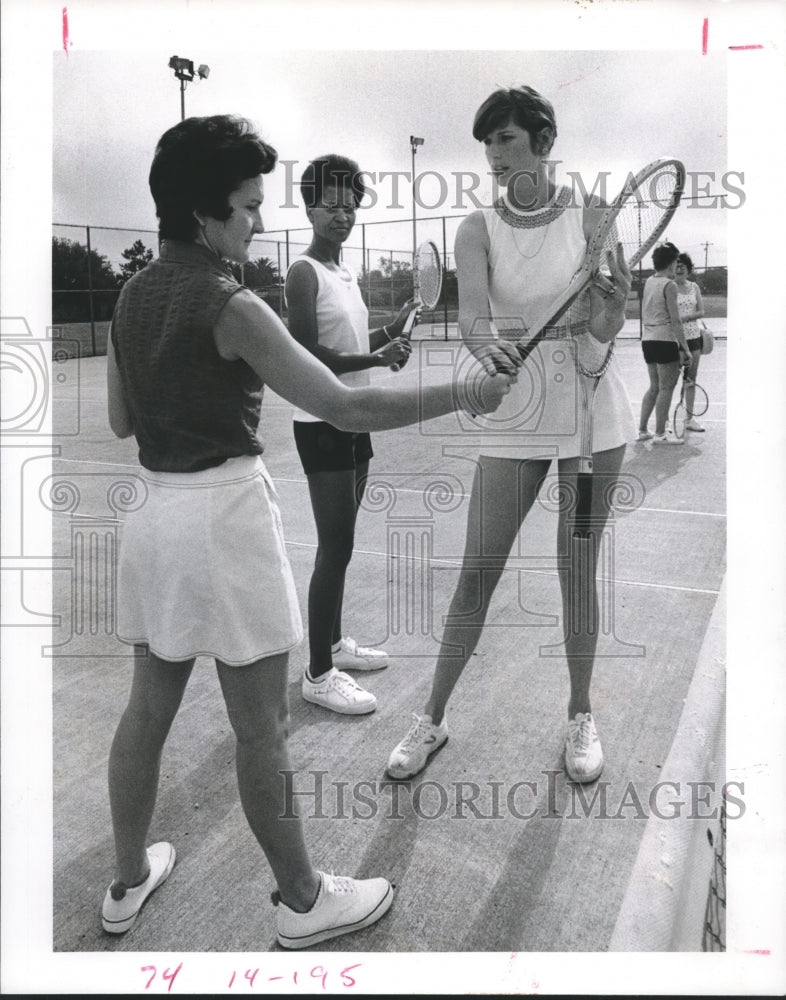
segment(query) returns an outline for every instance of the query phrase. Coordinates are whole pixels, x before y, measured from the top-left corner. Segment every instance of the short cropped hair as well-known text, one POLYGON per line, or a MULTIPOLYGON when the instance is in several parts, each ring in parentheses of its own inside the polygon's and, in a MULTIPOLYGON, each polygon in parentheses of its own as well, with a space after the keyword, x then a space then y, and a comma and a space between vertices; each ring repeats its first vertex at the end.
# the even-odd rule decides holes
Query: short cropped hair
POLYGON ((694 266, 691 257, 686 253, 680 253, 677 259, 678 263, 684 264, 687 269, 689 274, 693 273, 694 266))
POLYGON ((680 252, 674 244, 670 243, 665 243, 656 247, 652 254, 653 263, 655 270, 659 271, 664 269, 679 258, 680 252))
POLYGON ((195 212, 223 221, 228 220, 232 212, 228 198, 245 180, 272 172, 279 157, 275 149, 261 139, 250 122, 238 116, 191 117, 170 128, 158 141, 149 177, 149 182, 159 220, 159 234, 162 239, 194 240, 199 226, 195 212))
POLYGON ((555 139, 557 134, 556 118, 552 104, 535 90, 529 86, 524 85, 514 88, 498 89, 485 100, 476 113, 473 124, 472 134, 476 140, 481 141, 494 130, 510 122, 529 132, 531 143, 537 133, 545 127, 551 127, 555 139))
POLYGON ((356 209, 360 204, 366 191, 360 166, 352 159, 336 154, 327 154, 310 161, 303 173, 300 183, 301 196, 307 209, 312 208, 320 202, 325 188, 333 186, 350 189, 356 209))

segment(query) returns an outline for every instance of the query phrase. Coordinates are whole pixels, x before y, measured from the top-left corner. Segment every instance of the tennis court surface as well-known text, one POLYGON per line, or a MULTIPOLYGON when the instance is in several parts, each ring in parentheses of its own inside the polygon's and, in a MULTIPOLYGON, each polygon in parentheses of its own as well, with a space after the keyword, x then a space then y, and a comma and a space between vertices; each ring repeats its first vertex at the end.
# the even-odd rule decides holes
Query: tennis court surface
MULTIPOLYGON (((561 651, 555 545, 556 513, 546 502, 532 510, 492 604, 487 627, 448 707, 450 739, 419 777, 396 785, 385 778, 384 764, 428 693, 441 629, 460 562, 473 465, 468 433, 457 433, 455 417, 374 436, 375 456, 346 589, 344 629, 363 644, 384 645, 393 659, 387 670, 358 677, 378 697, 378 711, 367 717, 340 717, 303 701, 299 687, 308 652, 305 643, 290 656, 292 790, 305 820, 307 839, 317 867, 362 877, 382 873, 398 885, 395 905, 379 924, 319 950, 365 952, 580 952, 717 947, 722 916, 719 899, 709 935, 704 923, 713 857, 706 830, 716 831, 723 768, 726 380, 726 343, 702 360, 698 378, 711 399, 703 434, 691 434, 683 448, 631 443, 601 571, 602 631, 593 683, 593 706, 607 762, 600 781, 579 791, 561 769, 568 673, 561 651), (713 793, 697 802, 696 782, 719 782, 713 793), (656 847, 672 844, 667 870, 656 847), (642 926, 643 900, 651 918, 642 926)), ((234 742, 211 660, 199 659, 165 751, 160 792, 150 839, 172 841, 179 855, 174 871, 125 937, 108 936, 100 928, 100 904, 112 873, 113 849, 106 782, 109 746, 128 693, 130 653, 114 636, 113 572, 125 513, 140 497, 135 444, 113 438, 105 418, 105 358, 64 361, 65 380, 54 383, 59 454, 53 461, 54 609, 60 620, 54 634, 54 950, 64 952, 262 952, 276 950, 270 871, 243 817, 235 783, 234 742)), ((291 436, 291 407, 268 392, 263 409, 264 459, 275 481, 302 609, 315 552, 315 534, 306 484, 291 436)), ((424 341, 402 374, 379 373, 383 380, 445 377, 443 361, 456 346, 424 341)), ((635 412, 648 380, 637 340, 622 340, 616 352, 635 412)))

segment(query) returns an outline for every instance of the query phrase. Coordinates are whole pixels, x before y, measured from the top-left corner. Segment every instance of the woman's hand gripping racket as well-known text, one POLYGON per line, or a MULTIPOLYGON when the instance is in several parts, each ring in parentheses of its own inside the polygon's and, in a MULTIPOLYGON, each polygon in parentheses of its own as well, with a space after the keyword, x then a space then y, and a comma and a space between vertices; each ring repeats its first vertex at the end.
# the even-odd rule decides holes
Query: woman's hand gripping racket
MULTIPOLYGON (((441 293, 442 283, 442 266, 438 249, 432 241, 424 241, 417 249, 413 265, 413 285, 415 305, 406 320, 401 335, 405 340, 410 340, 413 327, 416 323, 421 310, 431 311, 436 307, 441 293)), ((392 371, 400 371, 401 364, 391 366, 392 371)))
MULTIPOLYGON (((663 158, 650 163, 635 175, 629 176, 622 190, 602 215, 588 244, 583 263, 563 293, 536 317, 527 330, 527 339, 517 342, 517 351, 525 360, 583 292, 595 283, 610 296, 614 294, 614 272, 623 260, 628 272, 637 265, 662 235, 679 205, 685 181, 685 166, 677 159, 663 158)), ((577 504, 574 537, 588 538, 591 523, 593 411, 596 390, 611 361, 614 343, 613 338, 600 364, 585 363, 579 341, 575 343, 576 364, 582 393, 582 426, 577 487, 577 504)), ((595 340, 589 333, 583 339, 595 340)))
POLYGON ((682 369, 682 378, 680 395, 672 416, 672 431, 675 438, 683 440, 692 418, 704 415, 709 406, 708 395, 704 389, 689 377, 689 365, 684 365, 682 369))

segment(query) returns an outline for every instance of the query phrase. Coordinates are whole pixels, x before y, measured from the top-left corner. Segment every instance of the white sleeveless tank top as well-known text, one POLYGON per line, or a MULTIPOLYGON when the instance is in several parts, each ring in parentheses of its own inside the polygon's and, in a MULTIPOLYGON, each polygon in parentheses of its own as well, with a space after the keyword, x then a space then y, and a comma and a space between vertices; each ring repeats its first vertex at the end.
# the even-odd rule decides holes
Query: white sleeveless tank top
MULTIPOLYGON (((318 283, 316 306, 318 337, 319 344, 342 353, 355 354, 368 354, 370 350, 369 341, 368 310, 362 298, 356 274, 343 263, 337 271, 307 255, 302 255, 293 262, 290 269, 303 261, 312 267, 316 274, 318 283)), ((360 370, 336 375, 345 385, 362 388, 370 384, 369 370, 360 370)), ((292 415, 295 421, 320 422, 319 418, 297 407, 292 415)))
POLYGON ((666 287, 672 282, 671 278, 653 274, 645 282, 642 299, 642 317, 643 321, 642 336, 643 341, 677 342, 671 327, 671 321, 665 295, 666 287))

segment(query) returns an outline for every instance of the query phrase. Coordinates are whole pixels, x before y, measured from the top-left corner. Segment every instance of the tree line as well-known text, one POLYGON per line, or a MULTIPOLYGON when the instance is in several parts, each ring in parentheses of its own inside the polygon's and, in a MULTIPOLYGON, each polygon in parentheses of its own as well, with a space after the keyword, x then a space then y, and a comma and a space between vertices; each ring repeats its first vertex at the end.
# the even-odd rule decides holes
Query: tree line
MULTIPOLYGON (((116 271, 107 257, 77 241, 52 237, 52 271, 53 323, 110 321, 121 287, 154 258, 154 251, 138 239, 121 253, 122 261, 116 271)), ((361 270, 358 276, 362 294, 370 310, 396 312, 413 293, 413 277, 410 262, 386 256, 378 258, 377 267, 361 270)), ((282 277, 276 264, 265 256, 241 265, 231 265, 236 279, 259 295, 278 313, 283 313, 282 277)), ((704 295, 727 295, 727 268, 712 267, 692 275, 704 295)), ((446 267, 443 272, 443 290, 439 309, 456 310, 458 303, 456 271, 446 267)), ((635 269, 631 291, 638 296, 652 269, 635 269)))
MULTIPOLYGON (((126 282, 153 260, 154 251, 138 239, 121 253, 122 260, 117 271, 106 256, 76 240, 52 237, 52 275, 53 323, 71 323, 110 320, 120 291, 126 282)), ((241 266, 235 264, 232 269, 237 279, 254 290, 260 292, 280 286, 280 276, 276 265, 265 257, 241 266)))

